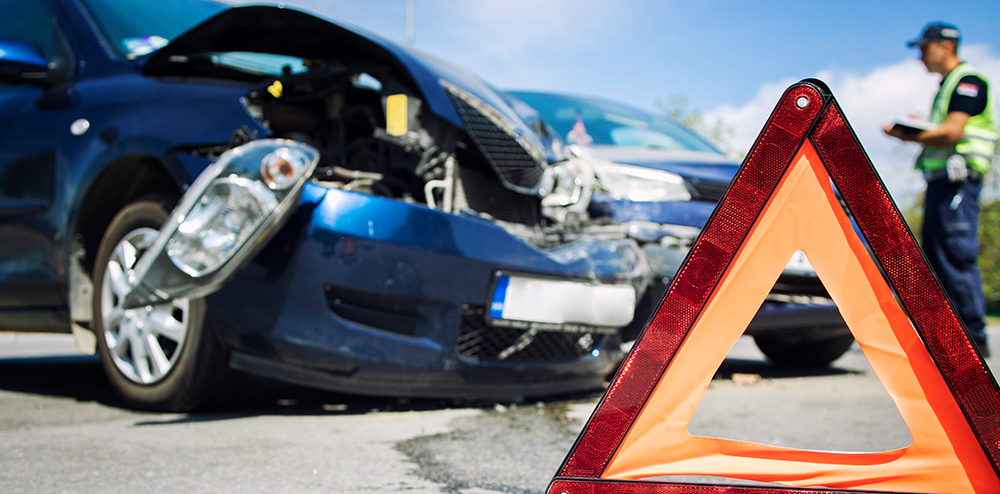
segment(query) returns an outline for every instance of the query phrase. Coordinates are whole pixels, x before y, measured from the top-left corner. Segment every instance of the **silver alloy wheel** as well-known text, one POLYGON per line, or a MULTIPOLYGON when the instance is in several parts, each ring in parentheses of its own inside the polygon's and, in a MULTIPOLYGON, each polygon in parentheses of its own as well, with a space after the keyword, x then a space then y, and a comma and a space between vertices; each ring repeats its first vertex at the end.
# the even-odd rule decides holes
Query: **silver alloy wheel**
POLYGON ((188 332, 189 322, 189 299, 179 299, 166 303, 133 309, 123 309, 122 304, 129 285, 128 279, 137 260, 156 238, 158 231, 151 228, 139 228, 128 233, 115 247, 104 274, 101 292, 101 312, 105 339, 110 356, 121 373, 132 381, 141 384, 153 384, 163 379, 175 365, 180 355, 188 332))

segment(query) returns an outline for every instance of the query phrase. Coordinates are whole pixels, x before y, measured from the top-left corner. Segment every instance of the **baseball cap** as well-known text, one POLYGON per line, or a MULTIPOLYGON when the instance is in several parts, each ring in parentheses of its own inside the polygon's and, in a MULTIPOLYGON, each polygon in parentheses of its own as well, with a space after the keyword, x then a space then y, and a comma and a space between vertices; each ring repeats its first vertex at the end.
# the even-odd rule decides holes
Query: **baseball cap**
POLYGON ((941 39, 950 40, 954 40, 957 44, 961 36, 960 32, 956 26, 941 22, 934 22, 927 25, 924 29, 920 38, 908 42, 907 46, 911 47, 918 46, 923 46, 932 41, 941 39))

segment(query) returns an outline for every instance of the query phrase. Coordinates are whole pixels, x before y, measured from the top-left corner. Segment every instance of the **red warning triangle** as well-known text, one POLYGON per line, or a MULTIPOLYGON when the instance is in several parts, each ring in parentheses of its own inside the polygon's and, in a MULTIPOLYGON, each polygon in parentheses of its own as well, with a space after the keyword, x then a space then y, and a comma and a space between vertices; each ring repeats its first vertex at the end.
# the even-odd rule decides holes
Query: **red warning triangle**
POLYGON ((642 333, 549 488, 549 493, 718 492, 759 494, 769 492, 905 492, 1000 493, 1000 391, 947 300, 834 98, 822 82, 808 79, 787 89, 730 187, 669 288, 661 306, 642 333), (690 435, 686 428, 716 370, 752 318, 793 252, 805 252, 910 430, 914 442, 902 449, 869 453, 820 452, 690 435), (672 475, 700 475, 776 483, 781 486, 711 485, 643 480, 672 475), (837 189, 871 250, 865 248, 833 190, 837 189))

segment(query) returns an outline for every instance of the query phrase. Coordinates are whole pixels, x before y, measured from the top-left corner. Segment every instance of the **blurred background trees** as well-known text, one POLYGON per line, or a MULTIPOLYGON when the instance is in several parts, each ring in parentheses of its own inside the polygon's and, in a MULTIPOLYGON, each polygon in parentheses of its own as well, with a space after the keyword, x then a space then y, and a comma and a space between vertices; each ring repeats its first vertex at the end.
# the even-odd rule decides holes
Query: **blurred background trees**
POLYGON ((667 101, 657 100, 655 106, 667 116, 673 119, 707 139, 725 153, 741 159, 745 157, 748 150, 739 150, 733 149, 732 142, 735 136, 735 129, 717 117, 711 121, 697 108, 692 107, 690 100, 684 94, 676 93, 669 97, 667 101))

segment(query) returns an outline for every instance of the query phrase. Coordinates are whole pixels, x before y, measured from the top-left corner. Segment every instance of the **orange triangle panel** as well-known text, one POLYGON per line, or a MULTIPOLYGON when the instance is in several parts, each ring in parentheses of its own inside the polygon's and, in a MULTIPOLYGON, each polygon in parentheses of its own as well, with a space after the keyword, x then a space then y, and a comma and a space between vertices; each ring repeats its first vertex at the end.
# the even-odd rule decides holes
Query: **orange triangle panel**
POLYGON ((669 288, 661 306, 633 348, 551 484, 549 493, 647 493, 886 492, 1000 493, 1000 391, 945 296, 832 95, 822 82, 808 79, 787 89, 730 187, 669 288), (909 428, 914 442, 902 449, 870 453, 810 451, 692 435, 686 429, 715 371, 749 323, 793 252, 804 250, 909 428), (645 479, 676 475, 701 475, 777 483, 769 485, 716 485, 650 481, 645 479), (839 191, 861 234, 860 238, 833 190, 839 191))

